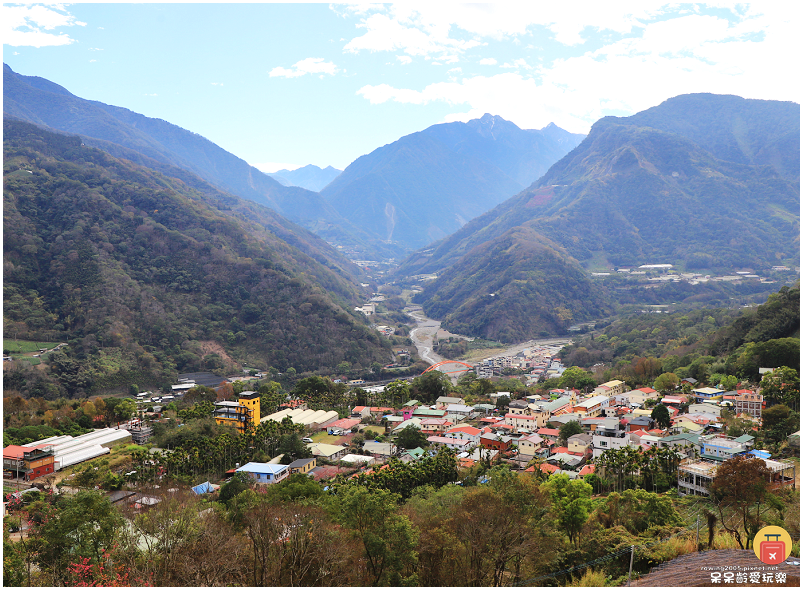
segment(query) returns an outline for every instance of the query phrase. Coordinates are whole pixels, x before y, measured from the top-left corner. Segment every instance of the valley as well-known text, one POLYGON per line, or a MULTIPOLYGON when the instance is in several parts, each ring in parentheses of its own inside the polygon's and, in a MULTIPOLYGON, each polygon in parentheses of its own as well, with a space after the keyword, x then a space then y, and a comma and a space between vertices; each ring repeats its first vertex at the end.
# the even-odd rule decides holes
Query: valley
POLYGON ((788 2, 319 3, 3 3, 3 587, 310 588, 800 587, 800 87, 791 71, 800 50, 800 9, 788 2))

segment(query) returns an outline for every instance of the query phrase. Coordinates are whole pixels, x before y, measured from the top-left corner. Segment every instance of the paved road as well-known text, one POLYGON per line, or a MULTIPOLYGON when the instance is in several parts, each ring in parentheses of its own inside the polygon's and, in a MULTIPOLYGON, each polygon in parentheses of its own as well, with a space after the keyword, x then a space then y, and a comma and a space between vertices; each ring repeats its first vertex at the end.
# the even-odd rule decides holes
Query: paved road
MULTIPOLYGON (((440 328, 441 322, 424 316, 421 310, 415 310, 405 312, 416 320, 417 326, 410 331, 410 336, 419 353, 420 358, 432 365, 445 359, 432 351, 432 345, 433 337, 440 328)), ((512 356, 527 348, 538 346, 566 346, 572 342, 567 336, 557 338, 548 338, 534 339, 518 344, 513 345, 504 350, 488 351, 483 358, 503 356, 512 356)))

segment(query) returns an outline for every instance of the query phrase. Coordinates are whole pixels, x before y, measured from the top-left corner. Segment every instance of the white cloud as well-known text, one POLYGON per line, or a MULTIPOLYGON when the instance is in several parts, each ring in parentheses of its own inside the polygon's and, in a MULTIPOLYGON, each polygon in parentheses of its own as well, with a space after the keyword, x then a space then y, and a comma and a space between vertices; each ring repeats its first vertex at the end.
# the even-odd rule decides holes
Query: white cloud
POLYGON ((93 59, 89 60, 89 63, 96 63, 97 61, 96 59, 93 59))
POLYGON ((216 86, 224 86, 224 83, 222 83, 212 82, 211 85, 216 86))
POLYGON ((401 62, 402 65, 406 65, 412 62, 412 58, 409 56, 401 55, 397 55, 397 60, 401 62))
POLYGON ((520 58, 515 60, 511 63, 505 63, 500 66, 501 68, 508 69, 512 68, 515 69, 531 69, 531 67, 524 59, 520 58))
POLYGON ((481 44, 484 39, 500 40, 529 34, 537 27, 547 29, 559 43, 570 46, 584 43, 587 30, 630 33, 633 28, 664 12, 664 2, 633 0, 615 0, 613 4, 585 0, 577 2, 544 4, 539 2, 499 2, 480 4, 460 4, 452 2, 433 2, 413 1, 381 6, 359 6, 356 10, 345 6, 343 13, 358 17, 361 22, 356 26, 367 31, 345 45, 345 51, 403 51, 410 55, 433 55, 444 52, 461 52, 481 44))
POLYGON ((497 64, 497 60, 493 58, 484 58, 479 61, 480 66, 481 65, 495 65, 497 64))
POLYGON ((372 14, 363 19, 357 28, 367 30, 364 34, 353 39, 344 46, 344 51, 349 53, 386 51, 401 51, 410 56, 437 56, 448 63, 458 62, 458 54, 480 44, 478 41, 469 39, 456 39, 449 36, 450 24, 445 22, 424 22, 413 12, 402 12, 402 7, 393 5, 391 9, 395 14, 391 16, 381 13, 372 14))
POLYGON ((263 163, 256 163, 251 165, 265 173, 273 173, 277 172, 281 170, 294 170, 299 168, 304 165, 300 165, 291 163, 267 162, 263 163))
POLYGON ((327 62, 322 58, 307 58, 296 63, 289 68, 284 68, 279 66, 272 69, 269 74, 270 77, 283 77, 290 78, 299 77, 308 74, 321 74, 321 76, 325 74, 334 75, 339 69, 331 62, 327 62))
POLYGON ((144 96, 146 96, 155 97, 159 95, 155 93, 154 93, 150 94, 144 94, 144 96))
POLYGON ((386 84, 362 87, 357 93, 375 105, 391 101, 402 103, 422 105, 439 100, 451 105, 467 105, 469 110, 446 117, 446 121, 464 121, 482 116, 486 112, 502 116, 524 128, 540 128, 553 121, 572 131, 587 131, 588 124, 570 112, 571 101, 566 101, 567 91, 552 86, 540 87, 532 78, 509 72, 491 76, 477 76, 459 81, 441 82, 428 85, 420 91, 392 87, 386 84))
POLYGON ((0 9, 0 35, 3 39, 3 43, 14 47, 25 46, 40 47, 65 45, 72 44, 75 40, 65 33, 48 32, 60 27, 83 26, 87 24, 77 20, 65 11, 63 7, 55 5, 51 7, 38 5, 28 6, 11 6, 3 5, 0 9))
MULTIPOLYGON (((787 69, 787 58, 800 52, 797 32, 800 27, 800 5, 786 9, 777 4, 735 5, 720 1, 718 8, 729 8, 731 12, 707 10, 708 4, 676 8, 651 3, 629 4, 620 9, 599 2, 587 6, 588 16, 574 7, 537 6, 537 12, 521 4, 516 23, 503 6, 463 7, 451 12, 419 8, 426 16, 481 35, 522 35, 526 30, 522 23, 543 23, 558 42, 577 44, 591 37, 591 49, 583 51, 572 49, 567 56, 554 59, 533 43, 522 56, 501 65, 509 71, 495 76, 474 76, 457 81, 448 79, 419 88, 405 88, 384 84, 363 86, 357 93, 374 104, 390 102, 422 104, 438 101, 462 107, 445 120, 467 120, 490 111, 527 128, 538 128, 552 121, 573 132, 587 132, 592 123, 606 114, 632 113, 648 108, 676 95, 695 92, 735 94, 749 98, 800 101, 800 86, 787 69), (614 32, 598 34, 597 30, 614 32)), ((496 65, 494 58, 482 58, 479 64, 496 65)))

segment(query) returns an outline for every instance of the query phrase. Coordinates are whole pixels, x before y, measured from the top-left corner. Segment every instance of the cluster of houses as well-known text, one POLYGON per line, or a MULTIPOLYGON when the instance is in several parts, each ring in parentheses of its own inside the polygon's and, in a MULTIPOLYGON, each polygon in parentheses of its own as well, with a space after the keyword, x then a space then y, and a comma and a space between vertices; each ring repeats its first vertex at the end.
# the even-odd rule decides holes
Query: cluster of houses
POLYGON ((480 378, 489 378, 502 375, 504 369, 518 369, 529 371, 528 378, 529 384, 546 379, 560 377, 566 368, 556 356, 562 347, 563 343, 557 345, 543 346, 536 346, 522 350, 515 355, 507 356, 490 357, 475 365, 476 375, 480 378))
MULTIPOLYGON (((422 448, 403 450, 388 442, 366 441, 359 455, 349 454, 347 446, 317 443, 309 445, 315 457, 357 465, 379 463, 395 456, 404 461, 414 461, 440 446, 455 450, 461 467, 469 467, 477 461, 504 457, 522 467, 534 463, 528 470, 567 474, 571 478, 579 478, 595 472, 595 462, 605 451, 627 447, 644 450, 652 448, 675 448, 682 459, 679 475, 679 492, 691 495, 706 494, 717 466, 727 459, 743 454, 761 457, 775 474, 774 485, 794 485, 794 465, 771 460, 769 452, 753 449, 754 438, 748 434, 733 439, 722 434, 721 411, 727 406, 738 415, 748 416, 759 422, 764 401, 761 395, 749 390, 727 392, 713 388, 697 388, 689 395, 661 395, 650 387, 628 390, 623 382, 615 380, 602 384, 587 396, 576 390, 553 389, 548 397, 533 395, 510 401, 507 411, 500 412, 493 403, 466 404, 462 398, 443 396, 430 406, 413 399, 399 408, 356 406, 350 417, 325 424, 329 433, 349 433, 365 427, 361 420, 379 421, 393 436, 413 425, 427 437, 427 451, 422 448), (662 428, 650 417, 655 403, 664 404, 670 417, 669 426, 662 428), (576 421, 582 430, 563 441, 560 436, 560 426, 576 421)), ((511 396, 509 392, 497 392, 491 398, 511 396)))

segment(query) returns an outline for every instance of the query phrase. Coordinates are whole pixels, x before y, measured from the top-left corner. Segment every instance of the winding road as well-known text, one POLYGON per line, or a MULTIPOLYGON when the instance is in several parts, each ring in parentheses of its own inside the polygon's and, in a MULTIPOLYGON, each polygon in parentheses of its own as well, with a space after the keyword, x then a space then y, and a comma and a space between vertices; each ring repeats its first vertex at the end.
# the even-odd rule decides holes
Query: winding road
MULTIPOLYGON (((425 316, 420 308, 407 308, 404 312, 415 319, 417 326, 410 331, 410 337, 416 348, 421 359, 432 365, 447 359, 433 352, 432 348, 433 338, 440 328, 441 322, 425 316)), ((511 345, 508 349, 494 351, 487 354, 485 358, 503 356, 512 356, 528 348, 539 346, 565 346, 573 342, 567 337, 533 339, 519 344, 511 345)))

